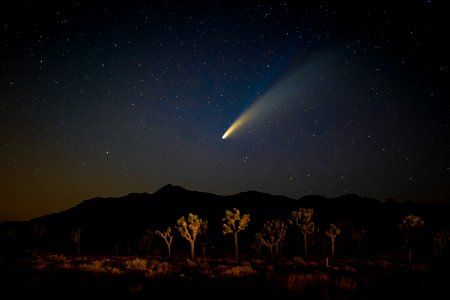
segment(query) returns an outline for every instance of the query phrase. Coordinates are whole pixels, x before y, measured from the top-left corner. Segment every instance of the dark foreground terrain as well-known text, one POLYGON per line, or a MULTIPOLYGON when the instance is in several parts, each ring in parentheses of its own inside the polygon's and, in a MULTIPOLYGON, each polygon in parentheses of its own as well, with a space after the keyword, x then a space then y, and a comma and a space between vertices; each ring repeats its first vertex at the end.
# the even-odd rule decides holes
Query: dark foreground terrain
POLYGON ((418 263, 410 265, 388 258, 381 258, 364 261, 356 259, 328 261, 311 259, 307 261, 300 258, 280 259, 243 259, 238 263, 231 259, 207 258, 199 258, 194 261, 184 258, 167 260, 160 257, 116 256, 84 256, 72 257, 61 255, 44 255, 11 260, 0 259, 0 278, 2 294, 10 296, 1 299, 90 299, 94 297, 98 299, 172 299, 177 296, 181 299, 346 299, 448 299, 450 278, 448 263, 418 263))

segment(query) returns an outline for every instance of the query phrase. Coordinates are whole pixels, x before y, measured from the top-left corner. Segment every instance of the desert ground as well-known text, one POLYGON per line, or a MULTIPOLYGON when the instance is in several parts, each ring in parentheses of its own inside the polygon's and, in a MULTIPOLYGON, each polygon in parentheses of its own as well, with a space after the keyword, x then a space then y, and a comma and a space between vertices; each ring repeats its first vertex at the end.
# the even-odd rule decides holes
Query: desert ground
POLYGON ((442 299, 449 295, 447 287, 450 277, 448 270, 448 262, 414 263, 410 264, 400 259, 385 257, 370 259, 344 259, 328 260, 311 258, 307 260, 297 257, 286 258, 244 257, 238 262, 234 259, 207 257, 192 260, 186 257, 180 257, 169 260, 158 256, 72 256, 49 254, 31 256, 27 258, 0 260, 0 273, 3 292, 10 296, 4 299, 14 299, 27 297, 45 299, 79 299, 83 297, 92 297, 104 299, 156 299, 180 297, 184 299, 205 299, 218 298, 239 299, 250 298, 275 299, 442 299))

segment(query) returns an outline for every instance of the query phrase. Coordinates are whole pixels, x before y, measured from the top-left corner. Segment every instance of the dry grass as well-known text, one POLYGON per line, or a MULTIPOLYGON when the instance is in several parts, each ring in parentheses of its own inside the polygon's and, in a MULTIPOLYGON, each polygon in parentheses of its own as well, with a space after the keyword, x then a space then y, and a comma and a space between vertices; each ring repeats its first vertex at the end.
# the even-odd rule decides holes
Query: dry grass
POLYGON ((124 262, 126 270, 133 271, 140 271, 144 272, 148 270, 147 261, 147 260, 139 258, 135 258, 124 262))
POLYGON ((59 276, 64 280, 78 284, 84 284, 92 280, 108 286, 108 281, 118 283, 118 287, 134 294, 144 294, 153 289, 162 289, 177 294, 177 290, 170 290, 171 285, 179 286, 179 293, 208 289, 222 289, 231 292, 228 287, 232 286, 252 290, 257 287, 260 294, 265 295, 259 287, 275 294, 286 295, 290 297, 312 297, 319 294, 319 298, 328 299, 338 296, 360 297, 355 295, 366 295, 370 300, 385 287, 394 288, 399 295, 404 289, 426 290, 430 284, 426 279, 431 266, 418 264, 408 265, 395 263, 383 258, 369 261, 357 260, 332 260, 327 268, 323 259, 319 260, 297 258, 289 259, 249 259, 238 263, 234 259, 216 258, 198 258, 192 261, 183 256, 168 261, 160 257, 136 256, 84 256, 45 255, 22 261, 26 271, 31 263, 33 273, 27 274, 26 283, 36 287, 43 282, 50 282, 59 276))
POLYGON ((241 277, 246 276, 253 275, 257 273, 250 265, 238 266, 232 266, 220 265, 214 269, 219 276, 226 277, 241 277))
POLYGON ((303 292, 314 290, 326 290, 330 282, 330 276, 325 273, 317 273, 315 274, 291 274, 284 276, 278 279, 284 282, 284 286, 288 291, 303 292))

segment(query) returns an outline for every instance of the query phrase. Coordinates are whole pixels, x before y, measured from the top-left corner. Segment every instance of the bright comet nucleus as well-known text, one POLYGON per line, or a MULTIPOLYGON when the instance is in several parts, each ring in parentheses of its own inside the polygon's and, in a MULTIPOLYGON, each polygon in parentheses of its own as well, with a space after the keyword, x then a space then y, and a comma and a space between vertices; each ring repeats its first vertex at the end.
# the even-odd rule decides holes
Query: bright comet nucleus
POLYGON ((247 122, 250 117, 253 113, 253 110, 249 109, 248 109, 239 116, 231 125, 222 136, 222 139, 226 139, 228 137, 245 123, 247 122))
POLYGON ((242 125, 242 122, 239 122, 238 124, 239 118, 226 130, 227 131, 223 134, 222 139, 225 139, 235 131, 238 127, 242 125))

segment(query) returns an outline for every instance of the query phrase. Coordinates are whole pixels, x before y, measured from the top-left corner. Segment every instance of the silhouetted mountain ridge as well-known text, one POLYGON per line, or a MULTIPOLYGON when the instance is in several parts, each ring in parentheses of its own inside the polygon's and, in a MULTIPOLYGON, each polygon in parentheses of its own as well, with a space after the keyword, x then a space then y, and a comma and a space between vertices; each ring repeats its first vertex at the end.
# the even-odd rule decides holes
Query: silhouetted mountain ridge
MULTIPOLYGON (((29 224, 41 224, 45 226, 47 238, 53 241, 55 250, 61 248, 61 237, 65 237, 65 243, 70 244, 69 236, 71 231, 78 228, 82 230, 85 251, 101 253, 110 252, 113 244, 119 241, 123 244, 132 241, 136 245, 138 240, 148 229, 163 230, 169 226, 174 227, 178 219, 191 213, 197 214, 200 218, 208 220, 208 237, 219 244, 223 242, 222 221, 226 210, 236 207, 243 213, 250 213, 251 222, 248 229, 240 234, 249 246, 255 233, 261 231, 265 222, 271 220, 287 221, 293 211, 302 208, 314 208, 313 220, 318 228, 323 231, 332 223, 339 225, 349 223, 370 233, 368 240, 372 247, 381 247, 387 240, 396 245, 399 239, 398 225, 407 214, 412 213, 422 216, 430 230, 438 226, 449 226, 450 203, 429 204, 409 202, 397 202, 393 200, 383 203, 378 200, 353 194, 344 195, 334 198, 328 198, 318 195, 308 195, 297 199, 255 191, 248 191, 226 196, 190 190, 181 187, 168 184, 153 193, 131 193, 122 197, 92 198, 66 210, 32 219, 29 224)), ((20 223, 21 231, 26 230, 26 223, 20 223)), ((9 224, 0 224, 0 229, 13 226, 9 224)))
MULTIPOLYGON (((267 219, 275 217, 277 213, 286 212, 285 218, 289 217, 291 211, 300 207, 306 207, 315 209, 314 218, 320 217, 319 212, 339 222, 343 215, 351 220, 359 215, 364 215, 364 219, 378 212, 382 207, 399 208, 412 212, 430 206, 437 206, 438 204, 426 204, 410 202, 404 203, 400 202, 384 203, 372 198, 359 196, 354 194, 343 195, 335 198, 329 198, 319 195, 307 195, 296 200, 288 197, 259 192, 253 190, 225 196, 202 192, 189 190, 179 186, 168 184, 153 193, 131 193, 125 196, 116 198, 111 197, 105 198, 98 197, 83 201, 79 204, 65 211, 42 216, 31 220, 33 222, 45 222, 49 220, 70 220, 82 223, 89 220, 99 222, 109 220, 114 220, 118 222, 132 218, 134 222, 141 222, 158 225, 174 223, 176 220, 164 218, 171 216, 177 218, 190 212, 199 214, 203 213, 207 216, 219 212, 223 215, 225 209, 239 208, 243 213, 250 211, 255 217, 267 219), (147 218, 147 222, 142 220, 147 218)), ((444 209, 449 207, 445 203, 439 205, 444 209)))

